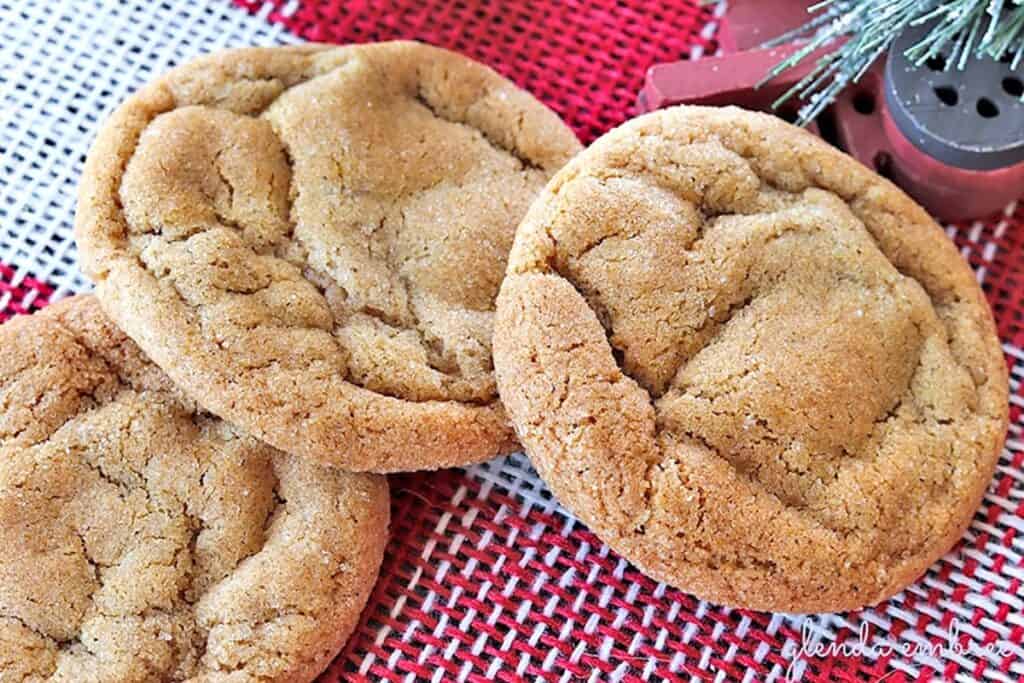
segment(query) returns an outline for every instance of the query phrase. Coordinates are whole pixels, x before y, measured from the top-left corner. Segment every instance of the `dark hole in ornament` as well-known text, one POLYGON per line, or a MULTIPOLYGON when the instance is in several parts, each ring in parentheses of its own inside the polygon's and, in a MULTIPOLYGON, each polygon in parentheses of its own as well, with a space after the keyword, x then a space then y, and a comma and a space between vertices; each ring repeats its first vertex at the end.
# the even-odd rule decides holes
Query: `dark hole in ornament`
POLYGON ((873 94, 868 91, 861 91, 856 93, 853 99, 853 106, 856 111, 863 115, 869 115, 874 113, 875 109, 875 102, 873 94))
POLYGON ((1024 93, 1024 83, 1018 77, 1007 77, 1002 80, 1003 90, 1008 94, 1014 97, 1021 97, 1024 93))
POLYGON ((836 147, 840 147, 838 131, 836 123, 834 110, 830 107, 825 109, 817 118, 815 122, 817 125, 820 136, 827 142, 836 147))
POLYGON ((892 167, 893 161, 891 155, 887 152, 882 151, 877 153, 873 159, 873 164, 877 173, 882 176, 891 179, 892 177, 892 167))
POLYGON ((799 117, 798 109, 791 107, 787 107, 776 111, 776 115, 780 118, 791 124, 795 124, 799 117))
POLYGON ((926 65, 930 70, 938 72, 946 70, 946 59, 944 55, 938 54, 930 57, 925 61, 926 65))
POLYGON ((985 118, 993 118, 999 115, 999 109, 990 99, 983 97, 977 101, 976 107, 978 114, 985 118))
POLYGON ((946 86, 938 86, 934 88, 935 94, 942 103, 948 106, 955 106, 958 102, 958 94, 954 87, 946 86))
POLYGON ((999 59, 1000 63, 1009 64, 1013 59, 1013 54, 1009 50, 1005 50, 999 59))

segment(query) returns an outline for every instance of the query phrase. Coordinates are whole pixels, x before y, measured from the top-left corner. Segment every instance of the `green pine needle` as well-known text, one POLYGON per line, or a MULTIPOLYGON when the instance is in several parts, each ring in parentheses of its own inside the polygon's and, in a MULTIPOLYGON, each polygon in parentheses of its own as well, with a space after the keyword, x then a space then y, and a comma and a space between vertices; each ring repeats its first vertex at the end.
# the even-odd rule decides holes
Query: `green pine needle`
POLYGON ((818 60, 809 74, 777 100, 773 106, 777 107, 795 96, 806 102, 799 112, 799 124, 804 125, 814 119, 846 86, 857 82, 905 29, 933 21, 934 25, 925 38, 906 51, 907 56, 917 67, 943 52, 946 56, 946 69, 955 68, 962 70, 971 57, 998 59, 1008 57, 1011 61, 1011 68, 1016 69, 1024 56, 1024 0, 824 0, 808 9, 813 14, 806 24, 769 42, 766 47, 778 45, 800 37, 808 37, 802 48, 771 69, 762 84, 800 63, 816 50, 844 36, 847 41, 818 60))

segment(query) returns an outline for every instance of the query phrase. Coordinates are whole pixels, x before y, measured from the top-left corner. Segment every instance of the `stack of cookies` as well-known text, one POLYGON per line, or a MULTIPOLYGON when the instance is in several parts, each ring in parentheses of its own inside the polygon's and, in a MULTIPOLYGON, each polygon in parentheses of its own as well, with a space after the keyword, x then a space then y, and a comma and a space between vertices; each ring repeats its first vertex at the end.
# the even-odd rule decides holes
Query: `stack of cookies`
POLYGON ((315 45, 225 52, 177 68, 127 100, 104 125, 86 163, 75 229, 83 266, 97 290, 0 326, 0 504, 0 574, 0 680, 244 680, 312 680, 351 634, 376 577, 388 533, 387 473, 466 465, 523 447, 560 500, 612 547, 652 575, 706 599, 735 606, 786 611, 830 611, 872 604, 903 588, 957 540, 972 516, 995 466, 1007 422, 1007 374, 988 307, 969 270, 935 223, 895 187, 814 137, 774 118, 735 109, 677 108, 638 118, 585 149, 549 109, 487 68, 441 49, 403 42, 341 47, 315 45))

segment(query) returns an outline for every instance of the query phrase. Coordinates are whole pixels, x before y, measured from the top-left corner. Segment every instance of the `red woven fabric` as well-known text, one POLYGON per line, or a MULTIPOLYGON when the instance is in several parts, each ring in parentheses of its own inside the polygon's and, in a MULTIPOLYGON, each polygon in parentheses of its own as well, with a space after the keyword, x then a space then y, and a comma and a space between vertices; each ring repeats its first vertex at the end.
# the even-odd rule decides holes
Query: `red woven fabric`
POLYGON ((50 286, 31 277, 25 277, 18 281, 15 271, 12 267, 0 262, 0 323, 4 322, 13 315, 30 313, 46 305, 53 290, 50 286))
MULTIPOLYGON (((981 281, 993 307, 1012 372, 1011 437, 991 490, 963 542, 914 586, 886 604, 859 613, 806 619, 714 607, 650 580, 613 553, 557 506, 521 455, 472 469, 392 477, 392 536, 378 582, 357 631, 321 680, 547 680, 781 680, 802 641, 801 624, 826 643, 848 643, 865 624, 871 643, 944 643, 954 619, 964 626, 962 642, 980 644, 1001 640, 1019 645, 1024 641, 1021 588, 1024 577, 1024 453, 1020 444, 1024 336, 1024 210, 1010 209, 1006 214, 948 230, 981 281)), ((342 42, 413 38, 454 49, 495 67, 558 111, 587 142, 629 117, 645 68, 652 63, 714 49, 713 11, 680 1, 450 2, 239 0, 240 5, 308 40, 342 42)), ((1024 680, 1020 657, 921 657, 885 652, 815 655, 804 658, 803 680, 834 681, 959 679, 1024 680)), ((44 306, 53 290, 27 276, 14 285, 14 270, 0 263, 0 319, 44 306)))

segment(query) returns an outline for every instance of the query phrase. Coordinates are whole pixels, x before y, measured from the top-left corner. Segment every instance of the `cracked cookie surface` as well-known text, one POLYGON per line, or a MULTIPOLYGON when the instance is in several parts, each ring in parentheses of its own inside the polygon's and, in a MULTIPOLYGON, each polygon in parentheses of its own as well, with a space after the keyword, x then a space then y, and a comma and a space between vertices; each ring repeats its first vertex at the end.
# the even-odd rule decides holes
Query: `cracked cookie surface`
POLYGON ((103 313, 93 296, 80 296, 51 305, 42 312, 0 325, 0 547, 0 681, 306 681, 316 678, 352 632, 377 575, 387 537, 388 496, 386 479, 380 475, 347 473, 286 455, 242 434, 191 404, 103 313))
POLYGON ((495 320, 494 356, 500 392, 524 447, 557 496, 607 543, 651 575, 713 602, 758 609, 800 612, 846 610, 879 602, 910 583, 959 538, 980 502, 998 458, 1007 425, 1007 372, 988 306, 969 269, 937 225, 897 188, 813 136, 769 116, 733 109, 680 107, 641 117, 604 136, 559 172, 530 210, 516 236, 495 320))
POLYGON ((488 68, 450 52, 417 43, 398 42, 344 47, 314 45, 228 51, 179 67, 136 94, 110 117, 88 157, 75 228, 84 270, 95 282, 103 308, 171 378, 203 406, 282 450, 353 470, 388 471, 437 468, 479 461, 515 448, 514 435, 497 396, 490 349, 494 306, 516 225, 547 180, 579 149, 575 136, 552 112, 488 68))

